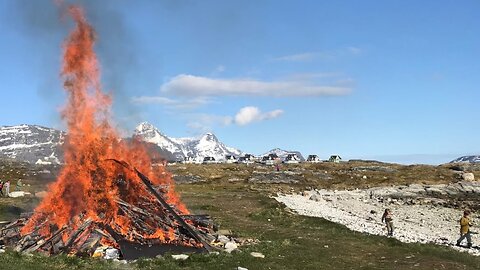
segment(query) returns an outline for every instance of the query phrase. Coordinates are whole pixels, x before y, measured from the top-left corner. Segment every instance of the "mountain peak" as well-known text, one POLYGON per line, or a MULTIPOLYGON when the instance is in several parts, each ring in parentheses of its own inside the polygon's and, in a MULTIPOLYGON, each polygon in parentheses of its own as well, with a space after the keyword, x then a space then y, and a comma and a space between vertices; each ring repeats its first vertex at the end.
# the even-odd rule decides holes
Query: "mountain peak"
POLYGON ((137 131, 144 131, 155 130, 156 128, 151 123, 147 122, 143 122, 139 124, 135 129, 137 131))
POLYGON ((134 136, 138 136, 144 141, 155 144, 165 151, 169 152, 175 159, 180 160, 187 156, 192 157, 197 160, 203 160, 203 158, 209 156, 213 157, 217 160, 223 160, 226 155, 240 155, 242 152, 234 148, 228 147, 221 143, 213 133, 209 132, 196 139, 190 138, 172 138, 159 132, 158 129, 148 122, 143 122, 137 126, 134 136))
POLYGON ((202 141, 217 142, 218 142, 218 138, 212 133, 208 132, 210 133, 205 133, 201 138, 200 140, 202 141))

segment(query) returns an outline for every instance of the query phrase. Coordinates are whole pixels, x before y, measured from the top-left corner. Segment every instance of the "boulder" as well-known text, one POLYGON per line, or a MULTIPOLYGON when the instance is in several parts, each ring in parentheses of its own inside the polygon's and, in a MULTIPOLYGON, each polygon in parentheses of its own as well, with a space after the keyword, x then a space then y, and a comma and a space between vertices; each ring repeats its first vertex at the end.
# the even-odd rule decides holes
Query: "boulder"
POLYGON ((475 181, 474 174, 472 173, 463 173, 462 175, 462 179, 466 181, 475 181))
POLYGON ((312 195, 311 195, 309 199, 317 202, 322 200, 321 195, 317 193, 316 193, 312 195))

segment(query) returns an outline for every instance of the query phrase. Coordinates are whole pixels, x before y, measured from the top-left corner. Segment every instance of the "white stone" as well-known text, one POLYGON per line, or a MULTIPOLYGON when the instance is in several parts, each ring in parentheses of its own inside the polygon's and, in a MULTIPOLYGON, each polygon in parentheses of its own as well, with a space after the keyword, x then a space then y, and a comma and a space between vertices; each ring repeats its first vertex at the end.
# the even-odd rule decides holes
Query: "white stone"
POLYGON ((236 268, 238 269, 236 270, 249 270, 247 268, 241 267, 240 266, 236 268))
POLYGON ((462 175, 462 179, 466 181, 473 181, 475 180, 474 175, 473 173, 463 173, 462 175))
POLYGON ((228 243, 229 241, 230 243, 230 239, 227 236, 223 235, 218 235, 217 240, 218 241, 224 244, 228 243))
POLYGON ((180 254, 176 255, 171 255, 173 259, 178 260, 185 260, 189 258, 189 255, 183 254, 180 254))
POLYGON ((257 258, 265 258, 265 255, 261 253, 257 252, 251 252, 250 255, 257 258))
POLYGON ((104 259, 118 259, 119 257, 119 250, 114 248, 108 248, 105 250, 105 254, 104 259))
POLYGON ((311 195, 309 199, 315 201, 320 201, 322 199, 320 194, 314 193, 316 194, 311 195))
POLYGON ((230 253, 234 250, 238 248, 237 244, 234 242, 229 242, 227 243, 226 243, 224 247, 226 252, 230 253))

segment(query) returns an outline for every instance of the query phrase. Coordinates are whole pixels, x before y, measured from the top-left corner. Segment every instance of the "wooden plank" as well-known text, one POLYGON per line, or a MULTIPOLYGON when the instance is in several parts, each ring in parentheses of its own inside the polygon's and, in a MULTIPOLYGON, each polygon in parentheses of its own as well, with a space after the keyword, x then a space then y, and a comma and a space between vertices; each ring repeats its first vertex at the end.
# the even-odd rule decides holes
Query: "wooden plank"
POLYGON ((212 247, 197 233, 193 230, 191 226, 184 221, 176 212, 163 198, 155 189, 149 179, 134 167, 129 166, 128 163, 114 159, 111 160, 136 173, 138 177, 142 180, 147 189, 157 200, 174 218, 184 229, 188 231, 191 236, 198 242, 202 244, 205 249, 209 252, 212 251, 212 247))
POLYGON ((37 241, 37 245, 35 245, 31 247, 24 250, 25 253, 29 253, 35 251, 40 248, 44 246, 46 244, 51 242, 51 240, 58 236, 60 236, 67 228, 67 226, 65 225, 56 232, 50 237, 44 241, 40 240, 42 242, 38 243, 37 241))
POLYGON ((92 223, 92 220, 88 219, 84 222, 84 223, 77 228, 70 236, 69 238, 65 243, 65 249, 67 249, 72 245, 79 235, 80 234, 92 223))

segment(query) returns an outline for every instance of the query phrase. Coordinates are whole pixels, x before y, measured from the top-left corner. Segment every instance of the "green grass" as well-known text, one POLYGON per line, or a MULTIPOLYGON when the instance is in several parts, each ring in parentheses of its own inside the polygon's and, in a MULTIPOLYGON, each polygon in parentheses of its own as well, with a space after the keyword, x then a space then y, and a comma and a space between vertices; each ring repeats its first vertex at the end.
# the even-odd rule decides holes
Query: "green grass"
MULTIPOLYGON (((205 255, 193 255, 185 261, 175 261, 170 256, 154 259, 142 259, 126 265, 97 259, 69 257, 65 256, 47 257, 39 255, 28 256, 10 251, 0 255, 0 269, 235 269, 239 266, 251 269, 480 269, 480 258, 445 247, 425 244, 408 244, 389 238, 349 231, 346 227, 318 218, 300 216, 293 214, 281 204, 269 197, 277 190, 292 188, 286 185, 251 185, 245 182, 228 183, 228 176, 222 176, 222 171, 237 173, 236 168, 214 171, 215 179, 205 183, 177 185, 177 189, 181 195, 183 200, 193 213, 211 215, 220 228, 231 230, 238 239, 246 238, 257 239, 259 243, 247 246, 241 246, 239 251, 229 254, 225 253, 205 255), (263 253, 267 258, 254 258, 249 254, 254 251, 263 253)), ((15 211, 4 213, 11 205, 24 209, 35 203, 25 199, 16 199, 0 200, 0 216, 6 218, 15 216, 15 211)), ((313 183, 302 183, 293 187, 300 189, 313 183)), ((192 170, 205 170, 197 174, 206 174, 209 170, 199 167, 192 170)), ((247 172, 241 171, 243 175, 254 169, 249 168, 247 172)))

